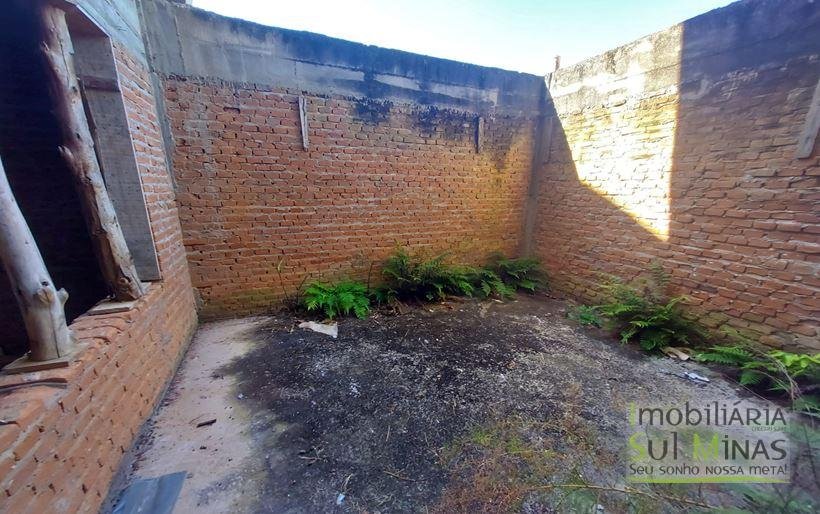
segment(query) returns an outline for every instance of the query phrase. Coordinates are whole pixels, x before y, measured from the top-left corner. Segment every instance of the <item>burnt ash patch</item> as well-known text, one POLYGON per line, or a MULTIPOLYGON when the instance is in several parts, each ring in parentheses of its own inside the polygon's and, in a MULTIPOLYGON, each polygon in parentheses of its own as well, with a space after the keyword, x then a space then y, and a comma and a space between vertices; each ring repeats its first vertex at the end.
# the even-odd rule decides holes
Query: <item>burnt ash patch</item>
MULTIPOLYGON (((705 402, 738 398, 735 386, 714 376, 706 389, 675 376, 697 364, 650 358, 595 331, 585 331, 565 319, 567 305, 554 300, 521 296, 510 302, 465 302, 412 308, 400 315, 340 320, 338 340, 297 327, 300 320, 291 315, 274 316, 256 330, 257 348, 217 372, 235 376, 238 395, 251 412, 248 431, 265 470, 255 512, 281 513, 324 512, 465 512, 509 510, 552 513, 563 500, 551 494, 527 492, 533 484, 560 483, 582 476, 589 484, 618 484, 623 481, 626 443, 629 432, 626 415, 629 402, 653 402, 661 398, 672 404, 696 397, 705 402)), ((613 495, 596 498, 614 512, 628 511, 631 498, 613 495)), ((728 490, 714 489, 708 493, 715 504, 737 504, 728 490)), ((675 506, 655 505, 649 511, 676 511, 675 506)), ((706 494, 695 488, 691 495, 706 494)))
MULTIPOLYGON (((403 315, 374 317, 366 320, 341 320, 338 340, 294 327, 298 320, 278 316, 259 330, 260 347, 219 372, 238 375, 240 397, 253 404, 252 432, 268 464, 267 489, 261 512, 334 512, 364 509, 388 512, 413 511, 436 500, 449 475, 440 463, 440 450, 491 416, 522 410, 543 415, 545 398, 515 398, 516 405, 499 397, 493 377, 508 372, 518 353, 539 351, 552 342, 539 340, 526 325, 499 321, 499 314, 515 309, 518 303, 479 305, 471 301, 449 308, 416 308, 403 315), (343 489, 346 496, 340 507, 335 502, 343 489)), ((543 310, 549 306, 532 302, 543 310)))

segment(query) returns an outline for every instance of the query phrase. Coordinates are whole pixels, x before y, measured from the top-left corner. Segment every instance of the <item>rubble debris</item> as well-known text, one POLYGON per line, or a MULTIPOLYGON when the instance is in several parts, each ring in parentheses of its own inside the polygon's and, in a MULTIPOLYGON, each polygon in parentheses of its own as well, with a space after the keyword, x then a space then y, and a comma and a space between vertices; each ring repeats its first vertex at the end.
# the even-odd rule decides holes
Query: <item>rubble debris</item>
POLYGON ((171 514, 187 474, 186 470, 151 478, 141 479, 134 482, 124 491, 120 500, 114 509, 112 514, 137 514, 141 513, 164 514, 171 514))
POLYGON ((696 382, 705 383, 709 383, 710 379, 701 375, 697 374, 693 372, 683 372, 682 375, 683 377, 696 382))
POLYGON ((691 350, 685 348, 668 346, 662 349, 663 353, 669 357, 674 359, 678 359, 682 361, 688 361, 691 357, 691 350))
POLYGON ((300 328, 308 329, 316 332, 328 335, 335 339, 338 337, 338 325, 335 323, 329 324, 319 323, 311 321, 305 321, 307 322, 302 322, 297 326, 300 328))

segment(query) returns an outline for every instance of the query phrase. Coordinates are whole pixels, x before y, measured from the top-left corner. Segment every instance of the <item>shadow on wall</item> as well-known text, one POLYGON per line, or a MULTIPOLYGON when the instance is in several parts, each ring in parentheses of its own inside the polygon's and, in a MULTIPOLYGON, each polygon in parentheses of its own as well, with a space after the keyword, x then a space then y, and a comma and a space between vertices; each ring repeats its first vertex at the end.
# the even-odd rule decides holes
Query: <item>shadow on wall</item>
POLYGON ((797 144, 820 72, 820 41, 809 36, 819 31, 820 6, 801 0, 782 2, 738 2, 553 74, 549 87, 552 97, 546 116, 552 122, 551 141, 539 169, 535 244, 558 289, 590 302, 595 300, 602 272, 630 279, 646 271, 651 262, 660 261, 671 275, 673 292, 690 296, 689 308, 705 326, 715 329, 727 324, 773 345, 795 345, 819 348, 820 293, 817 225, 818 157, 795 159, 797 144))

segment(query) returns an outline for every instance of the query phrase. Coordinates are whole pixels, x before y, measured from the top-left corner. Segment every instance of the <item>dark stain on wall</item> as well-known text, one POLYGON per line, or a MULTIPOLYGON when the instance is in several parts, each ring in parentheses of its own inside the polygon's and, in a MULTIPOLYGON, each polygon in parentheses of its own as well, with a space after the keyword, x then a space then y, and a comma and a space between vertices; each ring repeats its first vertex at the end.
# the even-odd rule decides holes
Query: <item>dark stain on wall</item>
POLYGON ((484 119, 484 147, 488 149, 489 154, 495 168, 498 172, 505 171, 508 167, 509 157, 518 138, 523 136, 523 133, 532 126, 527 123, 522 123, 522 120, 507 116, 495 116, 484 119))
POLYGON ((355 110, 354 116, 356 120, 371 124, 377 124, 385 122, 389 119, 390 113, 393 103, 386 100, 379 100, 371 98, 353 99, 355 110))
POLYGON ((438 131, 443 133, 446 139, 455 140, 460 140, 473 135, 477 117, 473 114, 467 112, 433 106, 420 107, 415 113, 413 124, 422 134, 432 134, 438 131))

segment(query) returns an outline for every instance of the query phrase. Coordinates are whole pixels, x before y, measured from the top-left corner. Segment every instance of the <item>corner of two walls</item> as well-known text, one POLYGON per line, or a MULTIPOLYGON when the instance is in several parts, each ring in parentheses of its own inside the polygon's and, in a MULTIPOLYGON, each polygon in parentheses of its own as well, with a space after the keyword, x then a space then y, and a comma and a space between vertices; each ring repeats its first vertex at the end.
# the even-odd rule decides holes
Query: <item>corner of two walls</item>
POLYGON ((205 302, 205 316, 262 312, 309 280, 347 276, 362 278, 398 244, 435 251, 454 251, 460 259, 479 261, 492 250, 538 255, 546 265, 556 290, 594 302, 602 272, 632 279, 657 261, 669 272, 674 293, 688 295, 691 314, 716 333, 726 324, 774 346, 818 347, 817 158, 795 159, 796 146, 818 76, 817 5, 806 0, 737 2, 552 74, 547 89, 542 78, 360 45, 317 35, 261 26, 155 0, 141 0, 152 19, 147 38, 164 51, 153 55, 154 67, 162 77, 184 237, 194 284, 205 302), (302 149, 298 96, 306 97, 310 148, 302 149), (475 134, 479 116, 486 127, 482 150, 477 153, 475 134))
POLYGON ((381 261, 399 245, 430 253, 451 252, 454 259, 481 263, 493 250, 515 255, 520 246, 524 203, 529 184, 535 126, 543 89, 543 78, 366 46, 308 33, 265 27, 183 6, 143 0, 144 11, 150 19, 149 46, 164 51, 154 54, 154 67, 162 78, 167 116, 173 140, 173 161, 184 239, 193 281, 203 301, 204 317, 263 312, 279 304, 285 295, 293 295, 304 281, 347 277, 379 281, 381 261), (298 97, 305 98, 309 148, 303 149, 298 97))
POLYGON ((535 180, 537 208, 533 232, 535 252, 544 262, 556 288, 584 301, 596 301, 603 273, 630 279, 646 272, 653 262, 659 262, 671 276, 672 293, 688 295, 688 311, 716 334, 726 325, 770 345, 819 349, 818 324, 820 317, 820 244, 818 232, 818 155, 796 159, 796 148, 820 73, 820 40, 813 36, 820 28, 820 5, 805 0, 769 1, 736 2, 555 73, 550 84, 551 141, 535 180))

